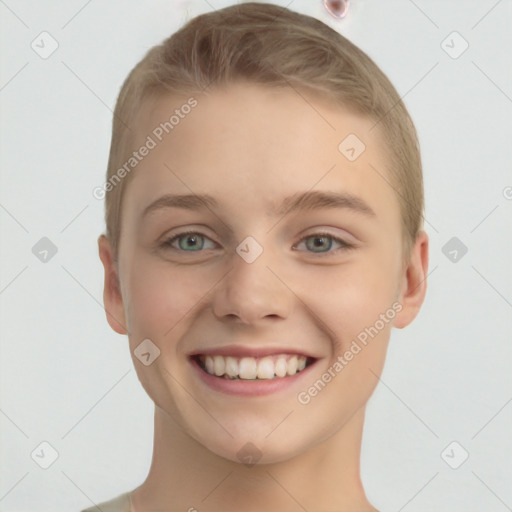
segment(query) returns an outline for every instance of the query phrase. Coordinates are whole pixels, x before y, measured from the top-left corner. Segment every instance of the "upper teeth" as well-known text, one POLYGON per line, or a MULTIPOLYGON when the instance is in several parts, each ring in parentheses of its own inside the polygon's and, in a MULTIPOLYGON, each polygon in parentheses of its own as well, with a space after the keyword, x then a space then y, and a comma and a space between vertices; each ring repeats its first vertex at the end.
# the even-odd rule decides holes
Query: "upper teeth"
POLYGON ((242 379, 271 379, 275 376, 280 377, 291 376, 302 370, 306 365, 307 356, 301 356, 286 354, 279 354, 281 355, 267 356, 260 358, 246 357, 238 358, 229 356, 225 357, 220 355, 208 356, 201 355, 199 358, 204 364, 208 373, 213 375, 234 378, 238 377, 242 379))

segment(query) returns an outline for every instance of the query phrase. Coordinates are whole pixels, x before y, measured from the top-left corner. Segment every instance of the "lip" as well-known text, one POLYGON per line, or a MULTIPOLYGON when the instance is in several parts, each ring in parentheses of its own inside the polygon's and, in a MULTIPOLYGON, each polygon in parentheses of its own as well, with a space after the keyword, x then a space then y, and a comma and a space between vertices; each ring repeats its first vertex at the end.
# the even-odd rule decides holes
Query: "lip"
POLYGON ((241 345, 228 345, 217 348, 209 348, 192 352, 187 356, 191 357, 201 355, 213 355, 232 356, 238 358, 248 357, 259 358, 280 354, 294 354, 300 356, 305 356, 312 359, 317 359, 320 357, 312 354, 289 347, 270 347, 266 348, 260 347, 245 347, 241 345))
MULTIPOLYGON (((258 380, 231 380, 211 375, 202 369, 199 364, 198 358, 192 356, 187 359, 202 382, 215 391, 231 395, 250 397, 262 396, 284 391, 294 387, 298 387, 311 372, 319 359, 316 359, 302 370, 294 375, 281 378, 258 380)), ((214 353, 219 354, 219 352, 214 353)))

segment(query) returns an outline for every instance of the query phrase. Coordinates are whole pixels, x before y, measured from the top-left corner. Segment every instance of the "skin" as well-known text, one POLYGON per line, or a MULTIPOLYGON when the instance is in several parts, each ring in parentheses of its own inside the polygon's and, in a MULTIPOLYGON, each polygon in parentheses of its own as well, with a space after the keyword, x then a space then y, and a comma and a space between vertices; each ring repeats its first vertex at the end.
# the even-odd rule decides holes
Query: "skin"
MULTIPOLYGON (((373 121, 321 99, 287 88, 274 89, 240 81, 195 97, 199 104, 138 164, 124 195, 118 263, 104 234, 99 238, 99 254, 105 270, 104 303, 110 325, 117 333, 128 334, 132 358, 140 381, 155 405, 154 457, 146 481, 132 493, 132 511, 236 511, 241 512, 376 511, 366 498, 360 476, 360 451, 365 408, 381 374, 392 327, 403 328, 415 319, 425 297, 428 262, 428 236, 422 230, 404 267, 401 260, 401 219, 396 193, 369 164, 385 175, 386 154, 373 121), (320 360, 303 386, 263 397, 240 398, 213 391, 199 380, 186 358, 190 351, 233 344, 262 347, 285 346, 313 353, 320 360), (349 209, 327 208, 272 216, 269 206, 292 194, 312 190, 350 192, 365 201, 376 213, 370 217, 349 209), (400 310, 324 388, 306 404, 298 403, 297 392, 306 390, 342 356, 365 327, 371 326, 398 301, 400 310), (217 198, 220 208, 194 211, 175 208, 161 209, 141 220, 143 208, 165 193, 207 193, 217 198), (339 143, 351 132, 365 142, 366 150, 352 163, 338 149, 339 143), (132 352, 147 337, 160 349, 160 356, 149 366, 142 365, 132 352), (263 253, 250 265, 234 250, 249 235, 263 247, 263 253), (243 465, 236 453, 249 441, 262 453, 257 465, 243 465), (324 231, 355 246, 350 250, 336 250, 341 244, 326 238, 315 249, 315 233, 324 231), (206 237, 174 239, 175 251, 161 244, 190 228, 206 237)), ((137 119, 138 146, 188 98, 162 97, 149 101, 137 119)))

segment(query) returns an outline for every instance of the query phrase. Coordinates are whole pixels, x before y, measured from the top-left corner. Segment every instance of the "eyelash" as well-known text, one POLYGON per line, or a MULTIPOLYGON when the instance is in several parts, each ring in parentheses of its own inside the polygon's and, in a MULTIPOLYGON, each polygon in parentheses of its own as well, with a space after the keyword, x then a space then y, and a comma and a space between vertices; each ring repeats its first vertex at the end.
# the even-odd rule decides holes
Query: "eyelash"
MULTIPOLYGON (((309 253, 320 257, 334 254, 343 251, 354 249, 355 245, 351 244, 340 238, 326 232, 317 232, 306 236, 299 240, 298 244, 310 238, 317 238, 326 237, 342 245, 339 248, 325 252, 316 253, 308 250, 309 253)), ((165 241, 161 244, 162 248, 180 252, 203 252, 202 250, 194 251, 186 251, 170 246, 176 240, 187 235, 197 235, 210 239, 207 236, 197 231, 189 230, 191 231, 186 231, 173 236, 165 241)))

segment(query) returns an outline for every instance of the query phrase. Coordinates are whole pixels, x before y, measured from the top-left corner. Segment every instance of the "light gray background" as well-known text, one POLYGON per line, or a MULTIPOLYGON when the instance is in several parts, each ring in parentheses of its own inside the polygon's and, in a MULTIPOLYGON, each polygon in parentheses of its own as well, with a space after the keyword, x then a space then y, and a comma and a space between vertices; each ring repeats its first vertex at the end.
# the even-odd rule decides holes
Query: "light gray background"
MULTIPOLYGON (((103 183, 110 141, 111 112, 124 77, 145 52, 198 13, 232 4, 228 1, 90 1, 78 0, 37 2, 0 0, 2 55, 0 86, 2 148, 0 202, 1 244, 0 302, 1 308, 0 427, 2 459, 0 478, 0 510, 12 512, 72 512, 132 489, 143 481, 149 468, 152 445, 153 405, 138 382, 129 354, 127 337, 115 334, 107 324, 102 304, 103 269, 97 254, 97 237, 103 230, 103 203, 92 196, 92 189, 103 183), (30 46, 43 30, 49 32, 60 46, 48 59, 42 59, 30 46), (60 455, 48 469, 42 469, 30 456, 46 440, 60 455), (31 251, 40 238, 47 237, 59 248, 57 254, 44 264, 31 251)), ((347 18, 337 21, 324 10, 320 0, 287 0, 274 2, 320 18, 365 50, 393 81, 417 125, 422 149, 426 199, 426 229, 431 238, 430 271, 426 303, 412 326, 394 331, 382 380, 368 406, 361 468, 368 497, 382 511, 471 512, 512 510, 512 402, 512 271, 512 169, 512 1, 353 0, 347 18), (454 440, 470 453, 468 460, 457 469, 450 468, 440 454, 454 440), (453 236, 467 245, 468 253, 454 263, 441 250, 453 236), (470 46, 458 59, 451 56, 463 47, 456 30, 470 46)), ((448 459, 457 461, 462 449, 457 446, 448 459)))

